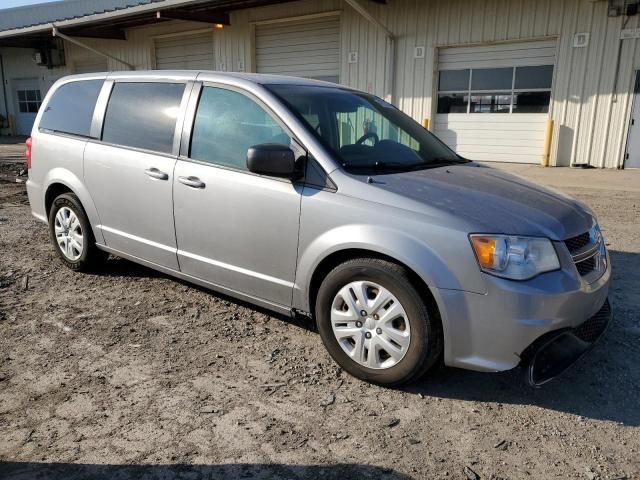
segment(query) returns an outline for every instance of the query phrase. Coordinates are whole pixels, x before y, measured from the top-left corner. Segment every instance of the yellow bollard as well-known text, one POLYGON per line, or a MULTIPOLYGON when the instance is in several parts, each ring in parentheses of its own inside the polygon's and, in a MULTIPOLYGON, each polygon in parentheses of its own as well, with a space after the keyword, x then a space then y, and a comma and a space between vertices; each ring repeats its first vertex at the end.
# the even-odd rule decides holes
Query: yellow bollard
POLYGON ((429 130, 429 123, 430 123, 428 118, 424 118, 422 124, 423 128, 427 130, 429 130))
POLYGON ((541 164, 544 167, 549 167, 550 159, 550 152, 553 133, 554 122, 552 119, 548 119, 546 125, 544 146, 542 159, 541 164))

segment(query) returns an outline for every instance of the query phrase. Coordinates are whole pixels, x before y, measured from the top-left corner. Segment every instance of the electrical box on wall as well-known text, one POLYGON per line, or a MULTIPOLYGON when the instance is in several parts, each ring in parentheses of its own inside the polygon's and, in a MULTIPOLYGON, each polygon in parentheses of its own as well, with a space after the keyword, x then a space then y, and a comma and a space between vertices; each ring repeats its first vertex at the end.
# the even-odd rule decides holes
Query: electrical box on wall
POLYGON ((608 14, 610 17, 627 16, 633 16, 638 14, 640 9, 640 0, 609 0, 608 14))
POLYGON ((50 68, 60 67, 65 65, 65 58, 63 45, 60 41, 53 44, 44 46, 34 52, 32 57, 35 63, 39 66, 43 66, 52 69, 50 68))

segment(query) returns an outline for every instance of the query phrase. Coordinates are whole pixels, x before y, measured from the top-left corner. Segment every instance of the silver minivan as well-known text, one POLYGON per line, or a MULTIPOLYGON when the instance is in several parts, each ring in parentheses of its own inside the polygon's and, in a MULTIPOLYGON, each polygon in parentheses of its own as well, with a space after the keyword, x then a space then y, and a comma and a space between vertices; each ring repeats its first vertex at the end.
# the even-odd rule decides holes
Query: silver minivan
POLYGON ((206 72, 158 71, 76 75, 60 79, 49 91, 38 114, 27 147, 29 179, 26 185, 33 214, 48 224, 52 242, 63 263, 77 272, 98 268, 109 253, 278 312, 313 317, 326 348, 337 363, 354 376, 379 384, 394 385, 417 379, 442 358, 446 365, 494 373, 523 365, 529 382, 538 386, 556 376, 592 347, 610 322, 612 312, 607 298, 611 272, 608 254, 594 214, 579 202, 511 175, 463 159, 400 110, 378 97, 334 84, 288 77, 206 72))

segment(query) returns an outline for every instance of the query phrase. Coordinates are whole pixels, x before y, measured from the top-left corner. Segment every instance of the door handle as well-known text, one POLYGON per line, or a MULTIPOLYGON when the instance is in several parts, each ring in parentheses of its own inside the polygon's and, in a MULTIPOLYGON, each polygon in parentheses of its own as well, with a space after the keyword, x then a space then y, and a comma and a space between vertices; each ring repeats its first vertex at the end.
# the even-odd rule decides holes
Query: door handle
POLYGON ((184 177, 180 176, 179 178, 178 176, 178 181, 183 184, 193 188, 197 188, 201 189, 205 188, 206 184, 199 179, 199 178, 191 176, 187 177, 184 177))
POLYGON ((153 168, 146 169, 144 173, 150 177, 161 180, 168 180, 169 176, 167 173, 161 171, 156 168, 152 167, 153 168))

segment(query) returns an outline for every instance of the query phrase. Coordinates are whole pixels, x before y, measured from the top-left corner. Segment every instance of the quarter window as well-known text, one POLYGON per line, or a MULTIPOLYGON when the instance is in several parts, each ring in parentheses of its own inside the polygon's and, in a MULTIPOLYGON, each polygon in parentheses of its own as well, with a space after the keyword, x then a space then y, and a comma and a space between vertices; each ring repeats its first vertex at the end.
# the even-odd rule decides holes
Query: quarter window
POLYGON ((554 65, 545 65, 541 66, 522 66, 514 67, 450 70, 439 71, 438 100, 438 113, 444 114, 459 113, 547 113, 549 108, 554 65))
POLYGON ((121 82, 114 84, 107 108, 104 122, 102 140, 108 143, 149 150, 164 153, 172 153, 176 122, 179 112, 185 85, 176 83, 121 82))
MULTIPOLYGON (((42 116, 39 127, 47 130, 81 136, 89 137, 93 115, 97 99, 103 84, 103 80, 89 80, 66 83, 59 87, 48 102, 42 116)), ((26 102, 30 97, 26 95, 26 102)), ((18 99, 20 103, 20 93, 18 99)))
POLYGON ((289 136, 277 122, 258 104, 243 94, 230 90, 212 87, 203 87, 194 123, 190 151, 190 158, 234 168, 246 170, 246 163, 247 151, 251 146, 268 143, 289 145, 291 140, 289 136))

